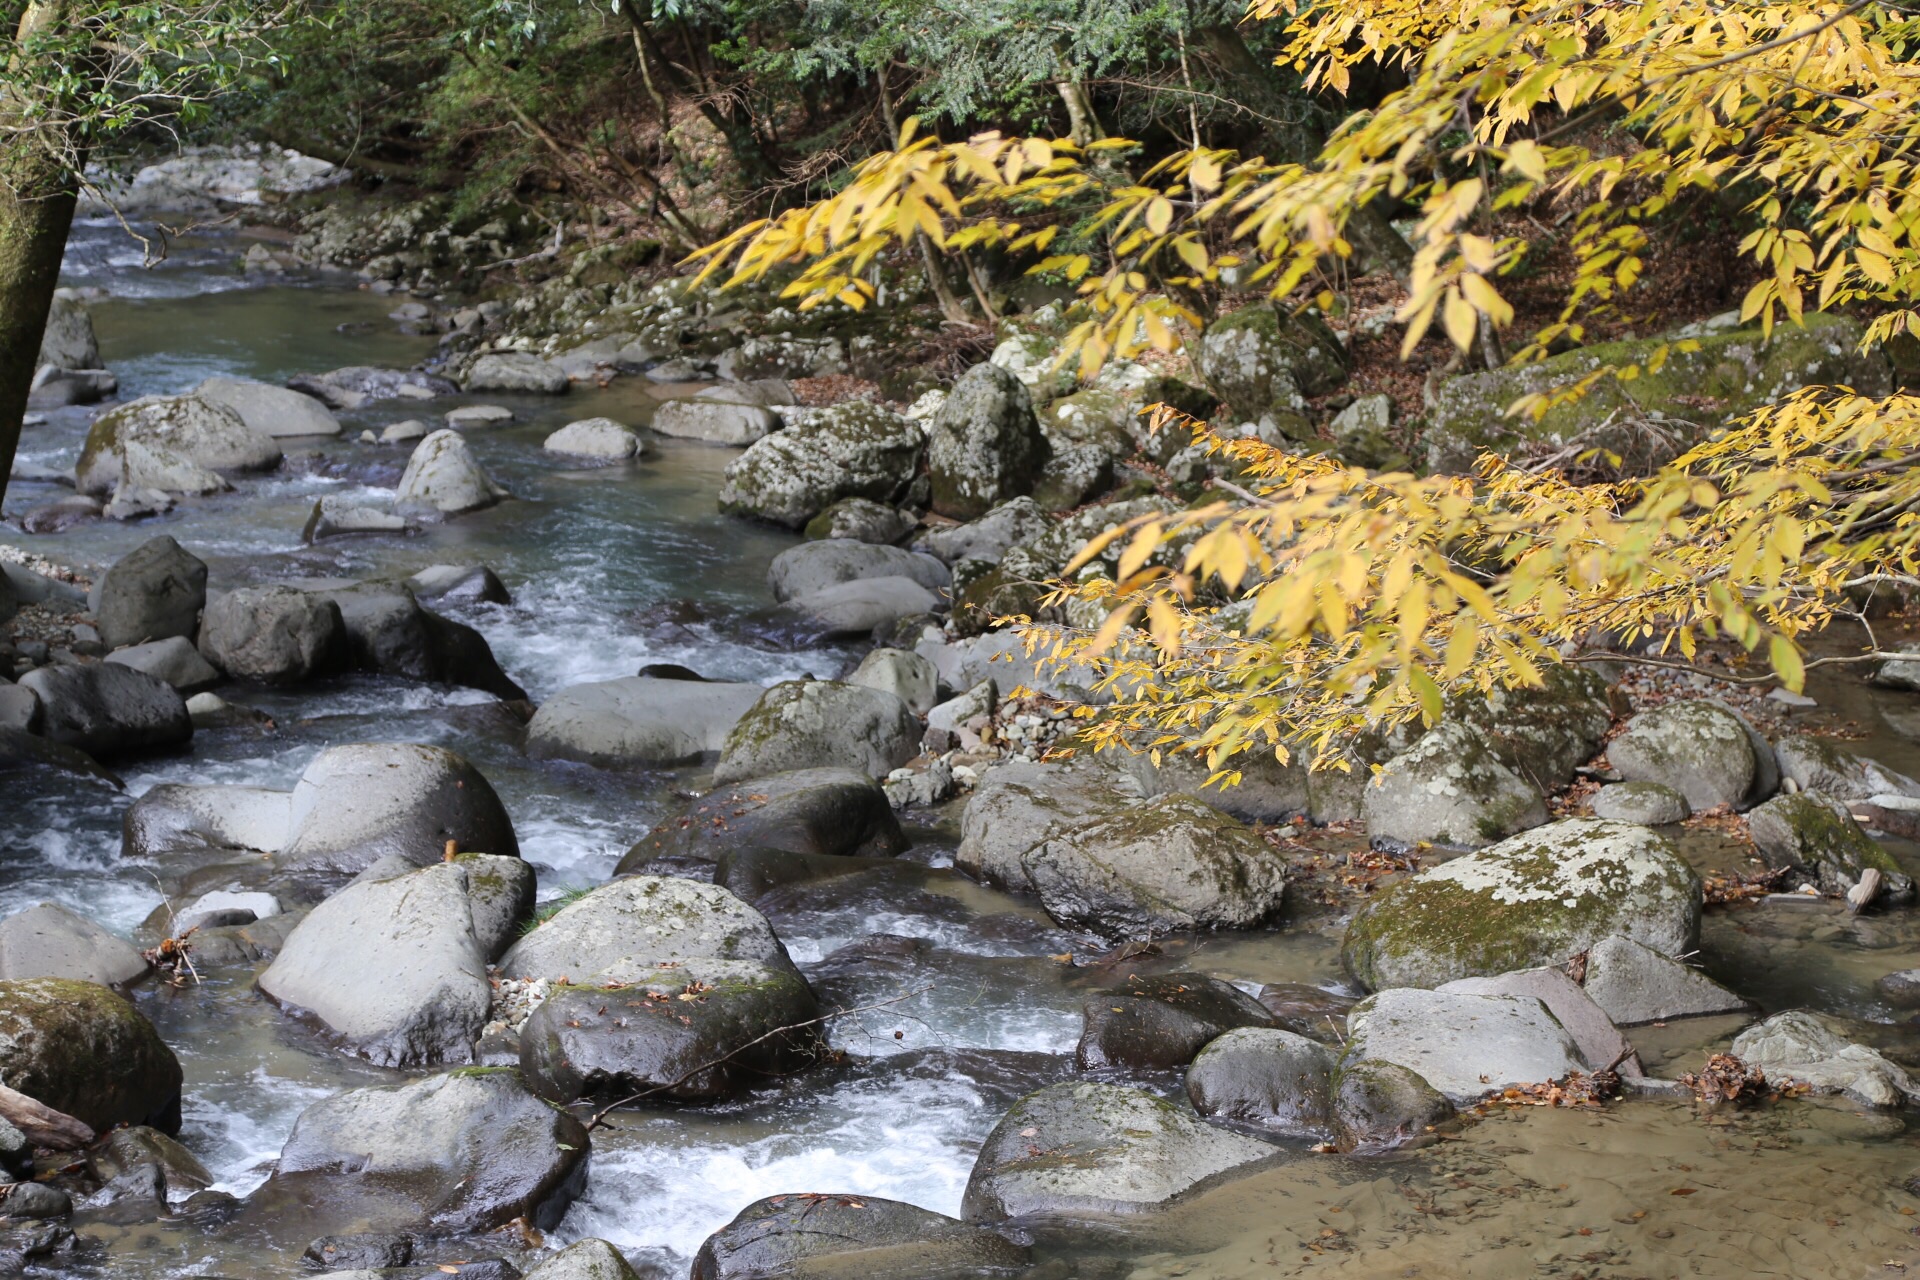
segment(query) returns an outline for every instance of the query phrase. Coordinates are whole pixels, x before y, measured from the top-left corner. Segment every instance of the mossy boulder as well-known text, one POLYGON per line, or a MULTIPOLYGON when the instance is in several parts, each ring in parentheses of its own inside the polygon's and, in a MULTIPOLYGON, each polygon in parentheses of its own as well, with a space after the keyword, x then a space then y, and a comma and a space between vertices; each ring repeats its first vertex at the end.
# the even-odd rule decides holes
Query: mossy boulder
POLYGON ((120 481, 129 445, 181 458, 206 471, 221 474, 267 470, 279 465, 284 454, 275 439, 248 426, 245 420, 232 409, 196 395, 147 396, 101 413, 90 427, 74 472, 81 493, 109 494, 120 481))
POLYGON ((1417 1073, 1396 1063, 1365 1059, 1342 1063, 1333 1075, 1331 1117, 1336 1146, 1344 1153, 1369 1154, 1385 1151, 1422 1136, 1430 1129, 1455 1117, 1454 1105, 1417 1073))
POLYGON ((996 365, 983 363, 972 368, 958 380, 928 424, 928 457, 934 510, 962 520, 977 518, 1004 501, 1031 492, 1052 451, 1036 419, 1028 390, 1014 374, 996 365))
POLYGON ((860 770, 831 768, 799 770, 769 775, 718 788, 655 825, 624 857, 615 873, 633 874, 653 865, 711 866, 733 852, 759 848, 811 855, 890 857, 905 851, 909 844, 878 781, 860 770))
POLYGON ((182 1076, 181 1065, 150 1022, 128 1002, 103 986, 68 979, 40 978, 0 982, 0 1077, 10 1087, 77 1118, 101 1133, 121 1124, 148 1125, 170 1134, 179 1131, 182 1076))
POLYGON ((1764 779, 1778 780, 1769 757, 1765 771, 1746 722, 1730 709, 1705 699, 1672 702, 1635 716, 1608 746, 1608 759, 1625 780, 1661 783, 1681 793, 1694 813, 1719 807, 1746 808, 1765 787, 1764 779))
POLYGON ((1505 688, 1458 697, 1448 707, 1447 718, 1478 728, 1496 758, 1516 774, 1546 792, 1573 780, 1577 768, 1598 753, 1613 722, 1613 711, 1605 679, 1592 669, 1569 664, 1545 666, 1540 685, 1505 688))
POLYGON ((755 1201, 704 1242, 692 1265, 691 1280, 776 1280, 786 1278, 859 1275, 879 1280, 1012 1274, 1024 1270, 1028 1249, 984 1227, 971 1225, 909 1204, 863 1195, 788 1194, 755 1201))
POLYGON ((714 775, 716 783, 726 784, 789 770, 817 767, 856 769, 880 777, 919 754, 920 723, 903 700, 887 691, 834 681, 800 680, 782 682, 768 689, 728 734, 714 775))
POLYGON ((1283 432, 1300 438, 1307 434, 1305 397, 1329 393, 1345 382, 1351 371, 1351 357, 1325 322, 1311 312, 1295 313, 1266 302, 1247 305, 1210 325, 1202 336, 1196 355, 1196 366, 1207 384, 1239 422, 1272 417, 1283 432))
POLYGON ((1881 794, 1920 798, 1920 781, 1900 774, 1869 758, 1858 756, 1835 742, 1802 733, 1784 735, 1777 745, 1776 752, 1782 774, 1804 791, 1818 792, 1848 803, 1866 802, 1881 794))
POLYGON ((738 960, 791 967, 785 949, 762 914, 721 887, 675 878, 633 875, 601 887, 570 903, 524 937, 499 961, 498 973, 511 978, 586 981, 626 961, 738 960))
POLYGON ((1702 889, 1697 875, 1666 839, 1647 828, 1587 819, 1569 819, 1544 826, 1429 870, 1381 893, 1358 912, 1347 929, 1342 956, 1351 974, 1369 988, 1435 987, 1452 980, 1562 963, 1609 935, 1620 934, 1670 957, 1691 951, 1698 939, 1702 889))
POLYGON ((846 497, 861 497, 888 504, 903 498, 919 469, 925 442, 918 425, 873 404, 850 402, 821 411, 758 442, 727 466, 719 497, 720 511, 799 529, 836 502, 846 497))
POLYGON ((1495 755, 1484 734, 1469 725, 1449 721, 1438 726, 1388 762, 1365 789, 1361 808, 1370 839, 1377 844, 1401 847, 1424 843, 1453 848, 1479 848, 1545 823, 1548 816, 1541 790, 1509 770, 1495 755))
POLYGON ((960 843, 954 857, 955 867, 976 878, 1011 889, 1031 889, 1022 858, 1057 832, 1095 818, 1124 811, 1141 798, 1138 786, 1099 759, 1083 756, 1061 761, 1012 762, 994 767, 982 775, 962 815, 960 843))
POLYGON ((1748 829, 1755 846, 1770 867, 1790 869, 1828 895, 1844 895, 1870 867, 1885 876, 1883 892, 1889 901, 1912 901, 1915 886, 1891 855, 1861 829, 1842 802, 1819 793, 1801 792, 1777 796, 1748 813, 1748 829))
POLYGON ((1695 336, 1698 350, 1681 351, 1670 337, 1620 341, 1587 346, 1538 363, 1455 377, 1440 386, 1423 441, 1430 469, 1443 472, 1466 472, 1480 452, 1528 447, 1551 449, 1575 443, 1619 452, 1626 467, 1642 473, 1659 466, 1727 420, 1809 385, 1840 384, 1872 396, 1891 391, 1891 371, 1882 353, 1859 353, 1860 324, 1838 316, 1809 314, 1804 328, 1782 323, 1767 338, 1757 328, 1724 330, 1695 336), (1644 371, 1627 381, 1606 373, 1583 396, 1551 408, 1538 420, 1507 416, 1508 407, 1525 395, 1563 391, 1599 371, 1636 365, 1644 371), (1651 448, 1640 423, 1671 433, 1671 443, 1651 448), (1662 368, 1648 372, 1646 364, 1663 344, 1670 350, 1662 368))

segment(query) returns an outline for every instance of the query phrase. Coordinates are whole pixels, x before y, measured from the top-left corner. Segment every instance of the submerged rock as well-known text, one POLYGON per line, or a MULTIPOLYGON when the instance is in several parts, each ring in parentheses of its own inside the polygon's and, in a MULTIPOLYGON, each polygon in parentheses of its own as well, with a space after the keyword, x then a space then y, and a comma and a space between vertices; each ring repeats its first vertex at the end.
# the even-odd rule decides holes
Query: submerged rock
POLYGON ((920 725, 910 709, 896 696, 885 691, 832 681, 802 680, 782 682, 767 690, 730 730, 714 774, 716 783, 730 783, 762 775, 815 766, 858 769, 880 777, 914 757, 919 750, 920 725))
POLYGON ((1204 1046, 1186 1074, 1186 1089, 1196 1111, 1204 1116, 1259 1126, 1282 1136, 1320 1139, 1330 1132, 1332 1112, 1332 1075, 1337 1055, 1325 1045, 1283 1029, 1248 1026, 1228 1031, 1204 1046))
POLYGON ((1234 1028, 1272 1026, 1272 1016, 1259 1002, 1230 983, 1196 973, 1175 973, 1133 977, 1121 986, 1090 998, 1083 1007, 1084 1028, 1076 1052, 1076 1061, 1084 1070, 1111 1067, 1166 1069, 1187 1065, 1201 1048, 1234 1028))
POLYGON ((769 1197, 751 1204, 703 1243, 694 1261, 690 1280, 795 1280, 831 1269, 832 1275, 865 1275, 873 1280, 917 1280, 1011 1272, 1027 1263, 1028 1250, 993 1232, 909 1204, 862 1195, 824 1195, 808 1193, 769 1197))
POLYGON ((0 1075, 8 1086, 82 1121, 101 1134, 121 1124, 148 1125, 171 1134, 179 1130, 182 1074, 179 1062, 148 1020, 127 1001, 101 985, 65 979, 0 980, 0 1075))
POLYGON ((543 703, 528 726, 526 752, 531 758, 573 760, 605 767, 655 766, 690 763, 721 752, 734 725, 761 700, 764 689, 751 684, 632 677, 567 687, 543 703))

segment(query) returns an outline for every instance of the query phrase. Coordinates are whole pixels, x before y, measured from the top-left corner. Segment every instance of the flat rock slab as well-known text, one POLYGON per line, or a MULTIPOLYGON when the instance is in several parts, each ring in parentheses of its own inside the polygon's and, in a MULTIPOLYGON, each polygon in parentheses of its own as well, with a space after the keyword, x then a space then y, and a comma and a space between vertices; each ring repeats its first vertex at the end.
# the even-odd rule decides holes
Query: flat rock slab
POLYGON ((527 752, 534 759, 565 759, 607 767, 659 766, 691 763, 720 752, 735 724, 758 702, 764 691, 759 685, 659 679, 638 676, 568 687, 541 705, 528 727, 527 752))
POLYGON ((1573 1038, 1537 998, 1500 995, 1478 995, 1398 988, 1380 992, 1357 1005, 1349 1016, 1350 1037, 1345 1061, 1389 1061, 1413 1071, 1456 1105, 1478 1099, 1490 1091, 1557 1080, 1585 1067, 1573 1038))

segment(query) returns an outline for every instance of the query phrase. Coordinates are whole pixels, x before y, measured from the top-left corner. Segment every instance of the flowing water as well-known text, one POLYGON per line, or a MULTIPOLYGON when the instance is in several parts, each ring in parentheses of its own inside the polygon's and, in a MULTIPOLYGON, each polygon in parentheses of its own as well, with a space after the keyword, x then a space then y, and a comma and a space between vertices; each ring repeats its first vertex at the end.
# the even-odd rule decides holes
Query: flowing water
MULTIPOLYGON (((1530 1108, 1497 1114, 1430 1148, 1366 1162, 1280 1147, 1273 1163, 1150 1218, 1049 1229, 1036 1237, 1037 1276, 1869 1276, 1920 1266, 1915 1197, 1898 1188, 1920 1158, 1902 1120, 1811 1101, 1735 1116, 1704 1116, 1676 1103, 1629 1100, 1599 1114, 1530 1108)), ((834 1027, 847 1064, 794 1078, 730 1107, 628 1112, 596 1136, 589 1185, 556 1236, 610 1238, 639 1263, 678 1277, 703 1238, 757 1197, 801 1190, 882 1195, 954 1214, 979 1142, 1014 1097, 1070 1074, 1083 999, 1115 974, 1060 962, 1085 941, 1063 934, 1029 903, 977 885, 949 868, 955 814, 918 816, 907 857, 777 893, 762 904, 796 959, 841 1002, 881 1006, 834 1027), (929 944, 882 977, 835 978, 833 951, 879 932, 929 944)), ((731 451, 658 440, 640 463, 582 470, 541 451, 540 440, 564 421, 602 414, 643 426, 665 391, 628 378, 558 400, 488 396, 520 415, 512 425, 469 433, 478 455, 515 501, 417 534, 301 546, 300 531, 318 495, 391 492, 407 452, 355 443, 360 430, 452 407, 400 401, 346 413, 340 441, 296 444, 283 471, 140 525, 98 523, 22 543, 56 561, 100 566, 163 530, 209 562, 216 587, 294 577, 402 575, 434 563, 487 563, 511 586, 514 603, 461 609, 535 701, 576 682, 629 675, 646 662, 679 662, 711 676, 758 681, 841 673, 858 655, 848 648, 797 649, 761 622, 767 562, 795 538, 717 516, 714 496, 731 451)), ((623 850, 701 777, 698 769, 630 775, 525 760, 516 721, 481 694, 358 676, 313 688, 248 696, 277 720, 278 730, 201 732, 188 753, 138 762, 125 790, 29 776, 0 803, 0 913, 51 897, 128 935, 162 902, 154 870, 120 857, 120 818, 130 798, 163 781, 289 786, 316 752, 338 742, 400 740, 446 744, 475 760, 507 804, 544 896, 605 881, 623 850)), ((341 282, 265 283, 239 274, 235 238, 185 240, 154 270, 115 227, 78 229, 69 282, 106 290, 92 311, 123 396, 183 391, 214 373, 271 380, 351 364, 408 365, 429 353, 433 340, 399 333, 385 300, 341 282)), ((333 1053, 251 991, 251 972, 223 971, 185 989, 146 988, 138 997, 186 1068, 185 1142, 236 1195, 258 1185, 301 1109, 336 1090, 402 1078, 333 1053)), ((1711 971, 1768 1010, 1807 1004, 1862 1020, 1887 1050, 1910 1059, 1920 1040, 1871 989, 1880 974, 1914 964, 1920 928, 1901 915, 1852 920, 1829 905, 1744 907, 1710 916, 1701 957, 1711 971)), ((290 1276, 298 1263, 227 1246, 183 1225, 85 1226, 80 1270, 103 1276, 290 1276)), ((1130 967, 1195 968, 1243 983, 1303 981, 1340 989, 1337 928, 1330 922, 1180 944, 1130 967)), ((1920 773, 1920 751, 1896 730, 1916 702, 1833 683, 1815 691, 1871 733, 1870 755, 1920 773)), ((1637 1033, 1652 1068, 1679 1072, 1740 1026, 1718 1018, 1637 1033)), ((21 457, 53 468, 71 465, 90 415, 74 408, 27 432, 21 457)), ((6 500, 12 517, 61 491, 16 484, 6 500)))

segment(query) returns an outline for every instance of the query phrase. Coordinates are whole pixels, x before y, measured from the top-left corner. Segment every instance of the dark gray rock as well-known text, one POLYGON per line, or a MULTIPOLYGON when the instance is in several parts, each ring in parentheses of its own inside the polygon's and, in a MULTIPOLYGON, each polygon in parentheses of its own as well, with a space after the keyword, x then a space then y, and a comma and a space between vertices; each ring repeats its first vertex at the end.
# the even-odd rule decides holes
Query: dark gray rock
POLYGON ((159 1169, 165 1194, 169 1199, 181 1199, 214 1186, 215 1177, 195 1155, 174 1138, 148 1126, 131 1126, 110 1132, 86 1153, 88 1168, 94 1177, 104 1183, 117 1179, 140 1167, 159 1169))
POLYGON ((661 860, 682 864, 715 864, 730 853, 750 849, 771 849, 807 855, 890 857, 905 851, 908 843, 880 785, 867 773, 845 769, 809 769, 767 776, 717 789, 657 825, 628 851, 615 873, 632 875, 661 860))
POLYGON ((404 1234, 356 1233, 320 1237, 309 1243, 301 1259, 315 1269, 326 1271, 372 1270, 403 1267, 412 1262, 413 1240, 404 1234))
POLYGON ((422 608, 411 593, 403 589, 369 585, 347 590, 317 592, 338 606, 346 633, 349 662, 359 669, 421 681, 459 685, 481 689, 507 701, 525 699, 525 691, 504 673, 485 638, 477 630, 422 608))
POLYGON ((692 1265, 692 1280, 772 1280, 824 1274, 867 1276, 874 1280, 940 1280, 1000 1274, 1024 1267, 1028 1250, 991 1231, 900 1202, 866 1196, 805 1194, 777 1196, 754 1202, 704 1242, 692 1265))
POLYGON ((1111 1067, 1166 1069, 1187 1065, 1206 1044, 1237 1027, 1271 1027, 1274 1018, 1261 1003, 1230 983, 1193 972, 1134 976, 1122 985, 1089 999, 1083 1008, 1084 1026, 1075 1059, 1084 1070, 1111 1067))
POLYGON ((106 758, 177 746, 190 740, 193 730, 182 696, 168 683, 126 666, 108 663, 44 666, 22 676, 20 686, 34 693, 40 704, 40 733, 55 743, 77 748, 95 757, 106 758))
POLYGON ((1342 1064, 1334 1074, 1332 1120, 1336 1144, 1343 1153, 1370 1154, 1387 1150, 1417 1138, 1456 1115, 1453 1105, 1418 1074, 1396 1063, 1353 1059, 1342 1064))
POLYGON ((1029 391, 1013 373, 987 362, 969 369, 955 384, 929 424, 929 462, 935 511, 962 519, 974 519, 1011 498, 1031 492, 1051 452, 1035 416, 1029 391))
POLYGON ((202 656, 231 677, 265 683, 292 683, 341 670, 347 659, 347 633, 339 608, 329 599, 283 586, 236 589, 214 598, 206 608, 198 640, 202 656))
POLYGON ((1196 1111, 1203 1116, 1255 1125, 1284 1136, 1320 1139, 1330 1134, 1332 1107, 1332 1073, 1337 1059, 1333 1050, 1313 1040, 1278 1028, 1244 1027, 1225 1032, 1202 1049, 1186 1073, 1186 1088, 1196 1111))
POLYGON ((110 566, 93 585, 89 604, 104 643, 112 649, 175 637, 192 638, 198 630, 200 615, 206 603, 207 565, 164 534, 148 541, 110 566))
POLYGON ((1841 801, 1811 791, 1779 795, 1748 813, 1748 830, 1755 846, 1770 867, 1790 870, 1828 895, 1841 896, 1854 886, 1868 867, 1879 870, 1884 877, 1882 895, 1889 902, 1909 902, 1914 896, 1914 884, 1888 852, 1864 833, 1841 801))
POLYGON ((180 1128, 181 1065, 149 1021, 122 997, 97 984, 54 978, 0 981, 0 1076, 11 1087, 80 1120, 101 1134, 120 1124, 148 1125, 172 1134, 180 1128))
POLYGON ((1274 1017, 1277 1027, 1322 1043, 1340 1044, 1346 1039, 1346 1016, 1358 1000, 1352 997, 1336 994, 1308 984, 1290 983, 1264 984, 1257 998, 1274 1017))
POLYGON ((920 724, 901 698, 883 691, 833 681, 801 680, 779 683, 766 691, 729 731, 714 775, 716 783, 725 784, 791 770, 816 767, 850 768, 881 777, 919 753, 920 724))

